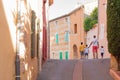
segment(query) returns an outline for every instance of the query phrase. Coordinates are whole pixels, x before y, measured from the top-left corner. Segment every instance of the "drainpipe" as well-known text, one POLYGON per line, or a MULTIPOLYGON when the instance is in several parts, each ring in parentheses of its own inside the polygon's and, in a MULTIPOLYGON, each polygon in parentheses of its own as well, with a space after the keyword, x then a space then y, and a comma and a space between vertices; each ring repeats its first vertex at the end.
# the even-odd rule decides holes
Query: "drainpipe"
POLYGON ((19 40, 20 34, 20 29, 19 31, 20 26, 17 26, 16 33, 17 31, 16 36, 16 52, 15 65, 15 71, 16 79, 14 80, 20 80, 20 62, 19 49, 19 45, 20 47, 19 42, 20 44, 19 40))
POLYGON ((18 17, 17 22, 16 35, 16 51, 15 64, 15 80, 20 80, 20 63, 19 50, 19 38, 20 36, 19 37, 20 32, 19 28, 20 30, 20 26, 19 22, 20 24, 19 16, 20 18, 20 13, 19 13, 21 5, 20 2, 22 1, 18 0, 17 1, 17 10, 18 16, 17 14, 18 17))
POLYGON ((16 52, 15 65, 15 69, 16 79, 14 80, 20 80, 20 61, 19 50, 19 45, 20 47, 19 42, 20 44, 19 40, 20 41, 19 37, 20 39, 20 29, 19 31, 20 26, 17 26, 16 33, 17 31, 16 36, 16 52))
POLYGON ((68 38, 69 36, 68 45, 68 59, 70 59, 70 53, 71 55, 70 51, 71 53, 70 49, 71 51, 70 46, 70 37, 71 33, 70 26, 70 15, 68 18, 68 38))
POLYGON ((20 60, 19 55, 16 55, 15 64, 15 72, 16 76, 15 80, 20 80, 20 60))
POLYGON ((45 5, 47 0, 43 0, 43 9, 42 7, 43 11, 43 14, 42 12, 43 16, 43 33, 42 40, 43 38, 42 47, 42 64, 44 64, 46 62, 48 54, 47 56, 47 36, 46 23, 46 12, 45 5))
POLYGON ((19 52, 19 48, 20 44, 19 46, 20 41, 19 43, 20 38, 19 40, 20 36, 20 29, 19 31, 20 27, 19 24, 16 31, 17 31, 16 38, 16 40, 17 44, 16 42, 17 49, 16 47, 16 52, 15 65, 15 71, 16 79, 14 80, 20 80, 20 59, 19 52))

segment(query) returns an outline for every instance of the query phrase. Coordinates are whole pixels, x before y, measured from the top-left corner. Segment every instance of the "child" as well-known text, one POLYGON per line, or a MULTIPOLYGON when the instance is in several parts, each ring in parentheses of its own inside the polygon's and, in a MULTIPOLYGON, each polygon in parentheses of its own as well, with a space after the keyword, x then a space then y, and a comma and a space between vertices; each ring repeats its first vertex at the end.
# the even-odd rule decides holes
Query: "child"
POLYGON ((86 48, 84 50, 85 58, 88 59, 89 49, 88 45, 86 45, 86 48))
POLYGON ((101 57, 102 59, 104 55, 104 49, 102 45, 100 49, 101 57))
POLYGON ((81 44, 79 48, 80 56, 81 54, 81 59, 85 58, 84 57, 84 51, 85 45, 84 47, 83 42, 81 42, 81 44))

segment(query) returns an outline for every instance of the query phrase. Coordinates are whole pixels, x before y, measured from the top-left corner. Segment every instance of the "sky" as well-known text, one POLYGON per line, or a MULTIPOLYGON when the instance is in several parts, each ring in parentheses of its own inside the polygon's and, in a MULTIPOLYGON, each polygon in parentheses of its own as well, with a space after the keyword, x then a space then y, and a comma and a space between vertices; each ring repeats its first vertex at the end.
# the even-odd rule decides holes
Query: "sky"
POLYGON ((75 9, 78 5, 85 4, 87 4, 86 9, 87 7, 86 11, 87 10, 86 12, 88 13, 91 12, 89 11, 93 9, 91 8, 97 6, 98 1, 97 3, 98 0, 54 0, 53 6, 52 4, 48 9, 49 16, 49 20, 53 19, 66 14, 70 12, 75 9), (90 4, 93 2, 94 2, 94 4, 90 4))

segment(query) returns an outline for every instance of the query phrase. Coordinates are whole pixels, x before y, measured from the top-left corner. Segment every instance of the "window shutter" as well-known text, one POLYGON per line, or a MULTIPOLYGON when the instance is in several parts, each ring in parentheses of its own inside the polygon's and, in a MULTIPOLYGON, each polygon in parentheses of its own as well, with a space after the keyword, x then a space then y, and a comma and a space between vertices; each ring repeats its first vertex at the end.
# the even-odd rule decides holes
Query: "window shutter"
POLYGON ((66 50, 65 55, 66 60, 68 60, 68 50, 67 52, 66 50))
POLYGON ((65 42, 68 42, 68 32, 66 32, 65 35, 65 42))
POLYGON ((58 33, 56 33, 55 37, 56 35, 56 43, 57 45, 59 41, 58 38, 58 33))
POLYGON ((62 60, 63 56, 61 51, 60 54, 60 60, 62 60))

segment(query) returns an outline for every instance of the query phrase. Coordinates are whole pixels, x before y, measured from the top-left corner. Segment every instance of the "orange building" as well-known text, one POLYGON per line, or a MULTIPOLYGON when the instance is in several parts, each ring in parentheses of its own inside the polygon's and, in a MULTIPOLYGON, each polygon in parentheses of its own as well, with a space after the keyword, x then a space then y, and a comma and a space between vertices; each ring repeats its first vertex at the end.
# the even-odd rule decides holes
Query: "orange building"
POLYGON ((40 23, 42 20, 42 0, 0 0, 0 29, 1 27, 0 32, 0 80, 36 80, 36 77, 41 65, 40 60, 41 56, 39 56, 41 51, 39 49, 39 37, 40 37, 39 33, 40 25, 43 25, 40 23), (39 60, 40 62, 38 62, 39 60))
POLYGON ((84 36, 85 36, 83 25, 84 15, 84 7, 82 6, 80 6, 69 13, 60 17, 54 19, 49 21, 50 35, 50 58, 53 59, 71 59, 78 58, 80 57, 79 53, 79 49, 80 43, 85 41, 84 38, 85 40, 84 36))
POLYGON ((108 51, 108 47, 107 34, 107 11, 106 13, 107 9, 107 0, 99 0, 98 3, 98 34, 100 46, 104 46, 105 50, 105 57, 108 58, 110 57, 110 55, 108 51))

